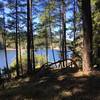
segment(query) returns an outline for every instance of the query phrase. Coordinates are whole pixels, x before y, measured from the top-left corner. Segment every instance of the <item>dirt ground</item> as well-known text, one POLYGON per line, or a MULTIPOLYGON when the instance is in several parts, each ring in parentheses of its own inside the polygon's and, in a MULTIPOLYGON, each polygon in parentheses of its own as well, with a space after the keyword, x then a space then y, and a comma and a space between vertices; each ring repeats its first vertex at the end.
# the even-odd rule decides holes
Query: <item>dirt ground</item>
POLYGON ((89 75, 83 75, 82 72, 77 72, 77 70, 75 69, 69 69, 63 68, 65 69, 57 70, 48 70, 42 75, 38 75, 35 77, 29 77, 21 79, 15 80, 17 81, 10 82, 6 84, 6 89, 1 89, 0 92, 0 100, 100 100, 100 72, 96 71, 89 75))

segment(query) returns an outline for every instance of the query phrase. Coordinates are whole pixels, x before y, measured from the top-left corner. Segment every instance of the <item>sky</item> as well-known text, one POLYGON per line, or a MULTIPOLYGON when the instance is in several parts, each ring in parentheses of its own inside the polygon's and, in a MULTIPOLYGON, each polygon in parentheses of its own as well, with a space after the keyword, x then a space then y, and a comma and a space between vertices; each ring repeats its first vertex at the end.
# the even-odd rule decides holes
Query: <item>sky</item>
MULTIPOLYGON (((68 11, 67 13, 66 11, 66 19, 70 18, 72 16, 72 12, 68 11)), ((38 15, 38 17, 34 19, 34 23, 35 22, 39 23, 40 22, 39 17, 38 15)), ((5 8, 5 13, 9 13, 10 10, 7 8, 5 8)), ((72 25, 70 23, 66 23, 66 26, 67 28, 72 25)), ((74 40, 72 39, 74 38, 70 39, 69 36, 70 35, 67 35, 67 39, 74 40)), ((38 6, 39 9, 42 9, 42 6, 38 6)), ((10 17, 6 17, 6 22, 9 18, 10 17)), ((55 28, 56 31, 60 30, 58 29, 60 28, 55 28)), ((69 30, 66 32, 69 33, 71 31, 69 30)), ((4 1, 4 0, 0 0, 1 1, 5 2, 4 1)), ((25 28, 24 28, 25 30, 27 29, 25 28)), ((36 31, 35 34, 37 33, 36 31)))

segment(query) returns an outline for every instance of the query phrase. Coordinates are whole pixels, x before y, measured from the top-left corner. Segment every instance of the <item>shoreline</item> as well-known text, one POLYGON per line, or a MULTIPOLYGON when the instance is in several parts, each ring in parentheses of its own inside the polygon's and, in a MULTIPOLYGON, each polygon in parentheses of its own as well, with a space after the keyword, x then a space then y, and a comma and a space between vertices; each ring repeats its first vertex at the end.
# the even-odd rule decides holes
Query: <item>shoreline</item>
POLYGON ((12 48, 8 48, 5 50, 17 50, 13 48, 12 48))
MULTIPOLYGON (((17 50, 14 48, 6 48, 6 50, 17 50)), ((55 50, 60 50, 60 48, 58 47, 54 47, 56 48, 53 48, 55 50)), ((27 49, 21 49, 23 51, 27 49)), ((51 48, 49 48, 51 49, 53 49, 51 48)))
POLYGON ((58 47, 54 48, 54 50, 61 50, 59 49, 61 48, 58 47))
MULTIPOLYGON (((6 50, 17 50, 14 48, 6 48, 6 50)), ((27 49, 21 49, 22 51, 27 49)))

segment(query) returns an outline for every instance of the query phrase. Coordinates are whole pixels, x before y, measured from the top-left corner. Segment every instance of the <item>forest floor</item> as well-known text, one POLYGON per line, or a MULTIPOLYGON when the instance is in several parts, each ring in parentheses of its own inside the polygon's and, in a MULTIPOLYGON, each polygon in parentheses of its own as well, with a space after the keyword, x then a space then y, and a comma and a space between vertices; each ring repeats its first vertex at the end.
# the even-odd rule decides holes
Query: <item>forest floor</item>
POLYGON ((66 68, 59 70, 48 70, 42 75, 38 75, 34 77, 31 77, 21 78, 14 81, 14 79, 12 82, 8 82, 6 85, 6 89, 1 89, 0 92, 0 100, 100 100, 100 72, 96 71, 92 72, 92 74, 90 75, 83 75, 82 72, 77 72, 77 69, 64 69, 66 68))

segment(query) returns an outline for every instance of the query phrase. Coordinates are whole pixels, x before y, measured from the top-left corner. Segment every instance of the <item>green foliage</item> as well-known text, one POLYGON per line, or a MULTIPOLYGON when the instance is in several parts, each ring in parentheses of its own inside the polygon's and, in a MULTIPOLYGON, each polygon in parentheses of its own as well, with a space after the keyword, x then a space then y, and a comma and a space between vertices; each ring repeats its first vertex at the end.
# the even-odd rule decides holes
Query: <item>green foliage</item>
POLYGON ((93 25, 94 33, 99 33, 100 31, 100 5, 99 7, 100 3, 100 0, 92 0, 91 4, 92 2, 92 11, 93 25))
MULTIPOLYGON (((98 48, 100 48, 100 0, 91 0, 92 9, 92 13, 93 27, 93 50, 94 58, 94 62, 93 63, 95 64, 99 64, 100 66, 100 59, 98 55, 98 48)), ((100 51, 99 50, 99 52, 100 52, 100 51)))
POLYGON ((46 60, 45 56, 41 55, 35 55, 36 68, 37 68, 41 67, 45 62, 46 64, 46 60))
MULTIPOLYGON (((46 59, 44 55, 35 55, 35 62, 36 66, 34 67, 38 68, 42 66, 42 64, 46 63, 46 59)), ((24 70, 27 70, 27 66, 26 68, 27 64, 27 55, 25 51, 22 55, 22 66, 24 70)), ((13 61, 10 66, 11 66, 11 69, 16 68, 16 60, 13 60, 13 61)), ((20 58, 19 57, 19 59, 20 59, 20 58)), ((19 61, 20 63, 20 60, 19 61)), ((20 64, 19 63, 19 65, 20 65, 20 64)))

